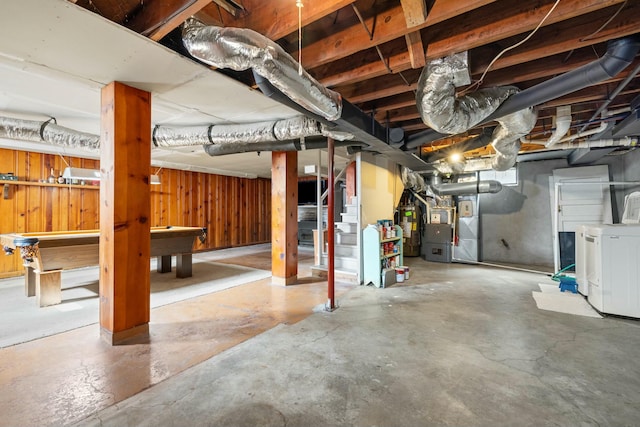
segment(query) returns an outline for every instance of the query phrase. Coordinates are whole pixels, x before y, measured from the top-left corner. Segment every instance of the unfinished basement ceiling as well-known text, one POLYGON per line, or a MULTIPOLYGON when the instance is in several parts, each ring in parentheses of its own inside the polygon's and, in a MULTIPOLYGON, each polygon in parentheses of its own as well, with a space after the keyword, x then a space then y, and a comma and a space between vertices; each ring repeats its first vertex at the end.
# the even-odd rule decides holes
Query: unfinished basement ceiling
MULTIPOLYGON (((419 75, 427 61, 467 50, 472 82, 488 71, 480 87, 514 85, 524 90, 598 59, 607 51, 607 42, 639 33, 640 2, 629 0, 543 0, 534 2, 482 0, 455 1, 435 0, 348 0, 302 1, 300 29, 298 11, 295 0, 87 0, 42 2, 31 0, 2 5, 3 34, 0 52, 3 75, 7 67, 23 69, 43 64, 57 72, 44 78, 57 82, 72 78, 80 72, 97 74, 95 81, 86 82, 90 92, 114 78, 153 92, 154 99, 153 124, 177 125, 233 123, 292 117, 296 112, 262 96, 255 87, 251 73, 214 69, 193 63, 182 45, 180 27, 191 16, 208 25, 249 28, 278 43, 322 84, 341 94, 344 99, 385 126, 403 129, 406 137, 427 130, 416 107, 415 92, 419 75), (500 56, 487 71, 490 62, 505 49, 521 41, 548 16, 530 40, 500 56), (25 38, 34 44, 19 50, 25 38), (146 41, 156 42, 153 52, 146 41), (98 60, 95 70, 89 65, 98 60)), ((538 120, 526 139, 545 140, 552 135, 558 106, 571 106, 570 134, 599 127, 602 117, 591 118, 606 101, 608 111, 617 112, 609 121, 622 121, 629 113, 630 101, 640 94, 640 76, 632 77, 614 98, 609 97, 640 62, 637 56, 634 62, 615 77, 537 106, 538 120)), ((245 170, 257 161, 256 153, 210 158, 191 146, 174 152, 154 151, 154 159, 185 159, 214 168, 245 170)), ((65 114, 71 123, 57 122, 86 131, 96 116, 88 117, 84 108, 73 102, 65 114)), ((416 154, 451 144, 481 132, 476 127, 463 134, 441 139, 412 151, 416 154)), ((19 105, 31 101, 9 92, 9 103, 0 105, 5 112, 17 105, 27 113, 39 112, 42 117, 53 113, 19 105)), ((51 91, 48 99, 40 100, 52 110, 61 98, 51 91)), ((467 157, 477 157, 491 153, 487 147, 466 152, 467 157)), ((540 144, 523 144, 522 151, 544 149, 540 144)), ((312 157, 310 164, 318 158, 313 150, 299 155, 312 157)), ((0 85, 4 99, 10 90, 4 82, 0 85)), ((571 148, 567 143, 558 143, 553 149, 571 148)), ((42 81, 43 89, 53 87, 42 81)))
MULTIPOLYGON (((193 61, 157 43, 64 0, 46 1, 26 0, 19 2, 1 2, 0 12, 0 116, 32 120, 46 120, 53 116, 61 126, 98 135, 100 131, 100 90, 104 85, 116 80, 152 93, 152 124, 179 125, 220 124, 294 117, 297 113, 239 82, 193 61)), ((270 177, 271 153, 243 153, 215 158, 206 154, 202 147, 184 147, 176 149, 153 148, 152 164, 156 166, 248 177, 270 177)), ((39 152, 50 152, 98 159, 99 153, 51 145, 0 139, 0 146, 39 152)), ((317 149, 299 153, 299 165, 316 164, 318 160, 317 149)), ((345 166, 348 157, 338 155, 336 167, 345 166)), ((326 154, 322 161, 326 167, 326 154)))

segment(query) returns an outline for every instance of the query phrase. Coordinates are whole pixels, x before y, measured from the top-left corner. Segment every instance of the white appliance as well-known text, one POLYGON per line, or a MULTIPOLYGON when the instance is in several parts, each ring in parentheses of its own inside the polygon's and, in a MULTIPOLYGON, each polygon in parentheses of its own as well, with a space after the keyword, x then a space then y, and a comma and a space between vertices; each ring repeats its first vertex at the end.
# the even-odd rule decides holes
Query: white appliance
POLYGON ((586 267, 586 273, 588 285, 588 300, 591 305, 600 312, 626 316, 640 318, 640 225, 628 224, 611 224, 607 225, 587 225, 584 236, 586 267))
POLYGON ((586 225, 577 225, 575 232, 575 267, 576 281, 578 285, 578 290, 582 295, 587 296, 588 292, 587 269, 585 232, 588 226, 586 225))

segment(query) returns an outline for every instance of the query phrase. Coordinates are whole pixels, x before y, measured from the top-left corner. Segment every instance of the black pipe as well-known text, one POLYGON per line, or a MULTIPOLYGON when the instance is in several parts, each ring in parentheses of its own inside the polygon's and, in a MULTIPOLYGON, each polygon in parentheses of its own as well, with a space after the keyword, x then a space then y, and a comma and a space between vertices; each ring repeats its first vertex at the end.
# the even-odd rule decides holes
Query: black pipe
MULTIPOLYGON (((511 96, 506 100, 490 115, 477 125, 481 125, 493 120, 526 108, 538 105, 595 84, 599 82, 613 77, 619 73, 632 62, 640 49, 640 36, 636 35, 609 42, 606 54, 599 59, 576 69, 550 79, 545 82, 522 91, 511 96)), ((430 142, 446 137, 450 135, 440 133, 432 129, 424 131, 410 136, 404 146, 405 150, 410 150, 430 142)))
POLYGON ((490 115, 485 119, 483 123, 515 112, 533 106, 538 105, 592 85, 604 80, 614 77, 632 63, 640 48, 640 37, 634 36, 612 41, 608 44, 608 49, 604 56, 597 60, 510 96, 490 115))
MULTIPOLYGON (((322 149, 327 148, 328 143, 325 137, 321 140, 313 139, 315 140, 305 139, 304 147, 300 140, 272 141, 248 143, 244 142, 203 145, 205 152, 211 156, 216 156, 249 152, 272 151, 298 151, 314 149, 322 149)), ((337 141, 334 143, 336 147, 351 146, 361 146, 366 144, 360 142, 346 141, 337 141)))

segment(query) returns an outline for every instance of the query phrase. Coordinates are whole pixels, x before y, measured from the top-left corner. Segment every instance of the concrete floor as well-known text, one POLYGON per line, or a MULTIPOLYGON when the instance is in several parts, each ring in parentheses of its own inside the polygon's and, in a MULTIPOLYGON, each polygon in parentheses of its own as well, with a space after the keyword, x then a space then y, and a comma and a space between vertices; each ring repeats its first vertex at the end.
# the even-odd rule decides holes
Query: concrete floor
POLYGON ((111 348, 99 342, 97 329, 85 328, 0 350, 1 425, 158 426, 286 426, 339 425, 351 426, 502 425, 606 426, 637 425, 640 418, 640 366, 635 358, 640 345, 640 321, 610 317, 599 319, 539 310, 530 293, 549 278, 541 274, 468 265, 428 263, 418 258, 405 259, 411 270, 411 280, 385 289, 339 286, 339 308, 331 313, 312 309, 326 300, 326 283, 305 277, 307 266, 301 265, 301 285, 285 288, 259 281, 156 309, 152 311, 151 342, 111 348))

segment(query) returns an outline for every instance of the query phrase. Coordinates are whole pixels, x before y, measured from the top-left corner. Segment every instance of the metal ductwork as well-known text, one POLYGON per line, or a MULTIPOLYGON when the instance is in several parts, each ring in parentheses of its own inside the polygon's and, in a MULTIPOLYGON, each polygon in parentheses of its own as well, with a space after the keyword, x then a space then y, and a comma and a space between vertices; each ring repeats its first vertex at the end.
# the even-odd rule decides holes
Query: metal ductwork
MULTIPOLYGON (((640 36, 632 36, 610 42, 607 51, 604 56, 593 62, 534 86, 511 96, 500 105, 495 111, 478 123, 480 125, 520 110, 541 104, 548 101, 595 84, 615 76, 631 63, 640 49, 640 36)), ((410 136, 405 143, 405 149, 409 150, 447 136, 447 135, 431 129, 410 136)))
POLYGON ((405 188, 418 193, 426 191, 427 193, 431 192, 436 195, 440 196, 451 195, 470 195, 484 193, 496 193, 502 190, 502 186, 500 182, 492 180, 458 183, 449 183, 443 184, 439 176, 433 175, 429 184, 426 184, 424 179, 421 175, 406 168, 402 168, 401 173, 401 178, 405 188))
MULTIPOLYGON (((423 121, 435 131, 451 134, 462 133, 474 127, 496 111, 505 100, 519 92, 518 88, 510 86, 482 89, 467 95, 456 97, 455 87, 469 83, 466 54, 456 54, 429 62, 422 72, 418 82, 417 106, 423 121)), ((515 164, 520 145, 520 138, 529 133, 535 124, 538 115, 530 108, 524 108, 497 118, 499 125, 494 131, 491 138, 491 144, 497 152, 492 166, 497 170, 507 170, 515 164)))
POLYGON ((453 195, 457 196, 462 195, 470 195, 486 193, 497 193, 502 190, 502 185, 500 182, 493 180, 467 182, 453 183, 442 183, 440 177, 436 175, 433 175, 429 186, 436 195, 440 196, 453 195))
POLYGON ((366 143, 366 149, 378 152, 398 163, 416 170, 433 170, 428 165, 418 158, 399 149, 404 140, 404 132, 401 128, 389 129, 381 126, 377 121, 346 101, 342 100, 340 95, 322 86, 313 78, 277 44, 263 36, 248 29, 228 28, 206 26, 194 19, 189 19, 183 27, 182 36, 184 45, 192 56, 210 65, 227 68, 238 71, 252 68, 256 84, 265 95, 293 109, 326 125, 326 130, 334 135, 347 134, 353 135, 354 140, 366 143))
POLYGON ((99 150, 100 142, 99 136, 74 130, 57 125, 54 119, 50 119, 46 121, 38 121, 17 119, 4 117, 0 117, 0 138, 4 138, 18 140, 33 142, 42 142, 65 147, 80 148, 90 150, 99 150))
POLYGON ((497 193, 502 190, 502 185, 500 182, 492 180, 488 180, 482 181, 456 183, 450 183, 435 185, 430 185, 435 194, 440 196, 451 195, 470 195, 486 193, 497 193))
POLYGON ((456 97, 456 87, 469 83, 470 78, 461 77, 466 73, 468 77, 468 65, 465 54, 456 54, 443 58, 430 61, 424 68, 419 78, 416 97, 417 107, 423 122, 436 131, 447 134, 457 134, 465 132, 480 123, 483 119, 496 110, 503 101, 519 90, 514 87, 498 87, 480 90, 460 97, 456 97))
POLYGON ((342 117, 332 122, 307 111, 301 106, 286 96, 266 79, 254 71, 254 77, 256 84, 264 95, 303 114, 310 116, 323 123, 332 131, 346 132, 354 135, 355 140, 366 143, 366 150, 379 152, 399 164, 417 171, 432 171, 433 167, 413 155, 396 147, 400 146, 404 138, 404 131, 400 128, 385 128, 372 117, 368 115, 344 99, 342 117))
POLYGON ((252 30, 243 28, 208 26, 195 19, 191 18, 184 23, 182 34, 183 44, 192 56, 212 66, 240 71, 251 69, 267 79, 277 88, 291 99, 308 110, 329 120, 335 120, 342 115, 342 100, 339 94, 324 87, 299 66, 297 62, 277 44, 264 36, 252 30))
POLYGON ((498 171, 505 171, 514 166, 521 146, 519 139, 528 134, 534 126, 537 119, 537 115, 532 108, 527 108, 497 119, 500 124, 493 133, 491 144, 496 153, 492 161, 492 168, 498 171))
POLYGON ((405 167, 401 167, 401 180, 403 184, 405 189, 409 189, 417 193, 425 191, 427 187, 424 178, 420 174, 416 173, 405 167))
POLYGON ((256 143, 283 141, 323 135, 340 141, 352 139, 352 135, 329 130, 325 125, 311 118, 301 116, 296 118, 245 124, 232 124, 186 127, 172 127, 156 126, 153 131, 152 139, 155 146, 162 147, 175 147, 197 145, 244 143, 248 145, 256 143))
MULTIPOLYGON (((250 152, 273 151, 301 151, 313 149, 325 149, 328 145, 327 139, 320 140, 316 139, 310 140, 302 138, 297 140, 249 143, 239 142, 231 144, 212 144, 204 145, 204 149, 206 153, 212 156, 217 156, 240 153, 250 152)), ((365 145, 364 143, 340 141, 334 141, 334 147, 355 146, 365 145)))

